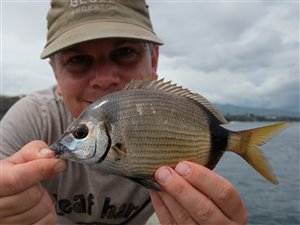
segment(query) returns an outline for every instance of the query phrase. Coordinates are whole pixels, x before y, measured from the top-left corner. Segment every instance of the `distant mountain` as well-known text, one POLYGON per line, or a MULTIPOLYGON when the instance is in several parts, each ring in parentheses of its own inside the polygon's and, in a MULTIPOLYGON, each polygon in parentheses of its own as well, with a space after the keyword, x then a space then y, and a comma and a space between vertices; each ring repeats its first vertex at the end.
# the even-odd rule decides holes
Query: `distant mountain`
MULTIPOLYGON (((290 118, 293 120, 295 119, 299 121, 300 117, 299 112, 293 112, 285 110, 277 109, 252 108, 250 107, 242 107, 229 104, 214 104, 223 115, 230 120, 251 120, 260 119, 260 120, 276 118, 280 119, 283 118, 283 119, 290 118), (261 118, 256 118, 258 117, 263 117, 261 118)), ((24 96, 6 96, 0 95, 0 120, 10 107, 18 100, 24 96)))
POLYGON ((0 95, 0 121, 4 115, 12 105, 22 97, 23 96, 6 96, 0 95))
POLYGON ((287 111, 288 110, 278 109, 270 109, 260 108, 244 107, 228 104, 222 105, 224 104, 214 104, 223 115, 252 115, 271 118, 274 117, 283 117, 300 118, 299 112, 287 111))

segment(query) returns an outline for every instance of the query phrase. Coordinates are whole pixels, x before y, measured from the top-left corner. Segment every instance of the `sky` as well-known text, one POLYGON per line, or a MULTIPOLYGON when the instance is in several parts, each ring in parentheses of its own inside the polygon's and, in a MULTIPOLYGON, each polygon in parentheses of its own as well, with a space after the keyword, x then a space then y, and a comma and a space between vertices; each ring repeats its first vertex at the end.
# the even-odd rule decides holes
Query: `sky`
MULTIPOLYGON (((172 81, 204 96, 213 103, 228 104, 251 107, 283 109, 300 112, 299 49, 299 0, 293 0, 274 1, 270 0, 258 1, 250 0, 230 1, 154 0, 148 0, 151 17, 155 32, 165 43, 160 49, 160 56, 158 70, 159 77, 172 81)), ((26 94, 49 87, 55 84, 55 80, 47 60, 41 60, 39 56, 45 44, 47 31, 46 14, 50 5, 48 0, 1 0, 1 94, 8 95, 15 95, 26 94)))

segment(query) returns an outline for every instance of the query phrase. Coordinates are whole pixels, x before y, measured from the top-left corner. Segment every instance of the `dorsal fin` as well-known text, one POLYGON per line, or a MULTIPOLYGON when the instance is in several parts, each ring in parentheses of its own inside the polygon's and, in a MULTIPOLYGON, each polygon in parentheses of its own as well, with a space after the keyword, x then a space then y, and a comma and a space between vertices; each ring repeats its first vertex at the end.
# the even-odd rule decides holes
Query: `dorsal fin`
POLYGON ((129 82, 125 88, 125 89, 129 90, 130 89, 149 89, 168 93, 191 99, 199 103, 213 114, 221 124, 223 124, 227 123, 226 119, 220 113, 207 99, 199 94, 195 93, 193 93, 189 90, 180 86, 175 85, 177 84, 171 84, 171 81, 165 82, 164 83, 164 79, 157 80, 153 80, 150 76, 142 80, 140 80, 134 79, 129 82))

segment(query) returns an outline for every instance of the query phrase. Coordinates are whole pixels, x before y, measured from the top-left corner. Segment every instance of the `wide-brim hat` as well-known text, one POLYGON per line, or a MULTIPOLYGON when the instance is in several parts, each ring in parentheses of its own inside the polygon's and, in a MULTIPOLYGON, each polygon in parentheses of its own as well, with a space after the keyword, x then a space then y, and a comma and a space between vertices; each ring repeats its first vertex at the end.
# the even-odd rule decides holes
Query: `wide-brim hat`
POLYGON ((48 24, 48 29, 47 42, 41 55, 41 58, 44 59, 61 50, 76 44, 95 39, 112 38, 121 38, 142 40, 161 45, 163 42, 155 33, 152 26, 147 5, 144 0, 66 0, 52 0, 50 9, 47 16, 48 24))

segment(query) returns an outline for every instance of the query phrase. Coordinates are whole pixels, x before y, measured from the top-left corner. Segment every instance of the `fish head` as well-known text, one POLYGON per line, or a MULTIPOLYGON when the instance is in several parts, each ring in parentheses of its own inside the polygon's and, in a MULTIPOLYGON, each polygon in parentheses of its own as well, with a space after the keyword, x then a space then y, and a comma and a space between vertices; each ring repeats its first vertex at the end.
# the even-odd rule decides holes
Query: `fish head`
POLYGON ((74 121, 68 128, 62 136, 54 143, 49 148, 55 151, 57 157, 70 160, 81 163, 88 164, 94 164, 101 161, 105 158, 110 147, 110 139, 106 125, 105 120, 100 121, 96 118, 91 116, 86 118, 79 118, 74 121))

